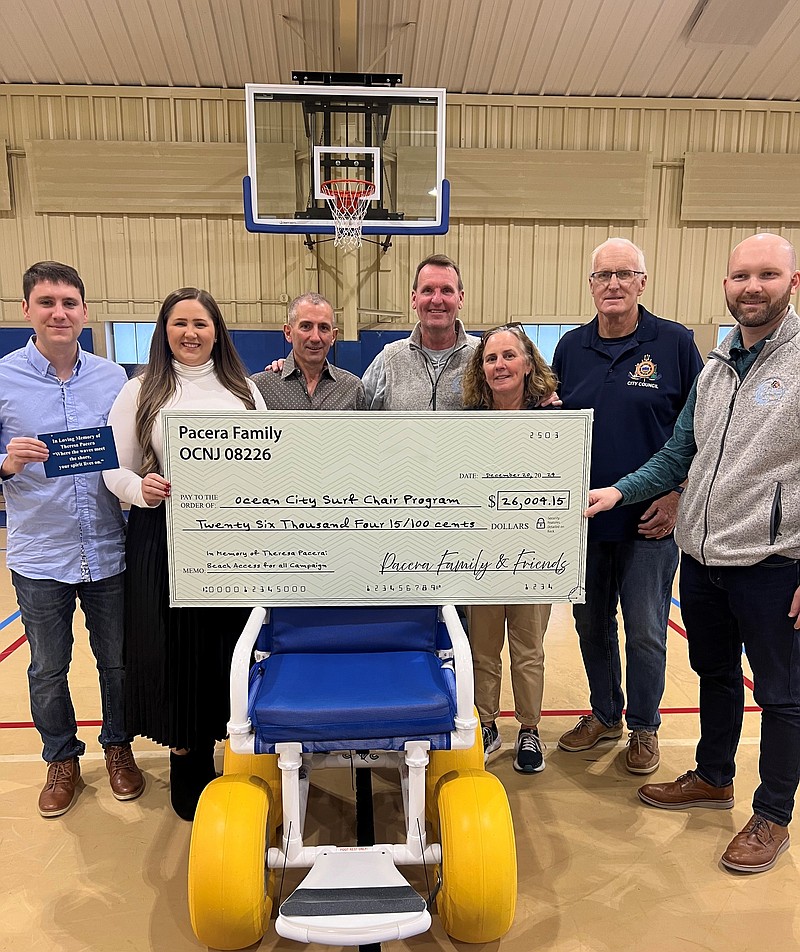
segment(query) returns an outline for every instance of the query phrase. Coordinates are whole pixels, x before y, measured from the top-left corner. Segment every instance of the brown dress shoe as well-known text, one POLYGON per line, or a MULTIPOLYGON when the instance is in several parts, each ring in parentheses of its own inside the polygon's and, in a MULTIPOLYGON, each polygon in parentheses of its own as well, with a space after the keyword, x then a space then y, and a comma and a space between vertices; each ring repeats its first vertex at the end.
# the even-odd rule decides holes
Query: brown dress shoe
POLYGON ((109 746, 105 748, 105 761, 109 776, 110 786, 114 797, 120 801, 133 800, 140 796, 145 786, 144 776, 136 764, 130 744, 109 746))
POLYGON ((571 752, 578 752, 591 749, 601 740, 616 740, 622 736, 622 721, 608 727, 599 719, 592 714, 581 716, 575 727, 561 736, 557 744, 561 749, 571 752))
POLYGON ((658 768, 660 760, 657 732, 641 729, 637 729, 630 732, 626 754, 626 766, 628 771, 635 774, 650 774, 658 768))
POLYGON ((80 779, 80 769, 78 757, 67 760, 48 763, 47 780, 38 798, 38 809, 41 815, 48 818, 62 815, 68 811, 75 800, 80 779))
POLYGON ((734 806, 733 783, 722 787, 715 787, 705 782, 693 771, 689 771, 671 782, 645 785, 638 790, 638 797, 645 803, 658 808, 676 810, 692 807, 702 807, 714 809, 729 809, 734 806))
POLYGON ((741 872, 752 873, 769 870, 774 866, 777 859, 789 846, 789 838, 788 827, 779 825, 755 813, 743 830, 734 837, 721 858, 722 864, 729 869, 741 872))

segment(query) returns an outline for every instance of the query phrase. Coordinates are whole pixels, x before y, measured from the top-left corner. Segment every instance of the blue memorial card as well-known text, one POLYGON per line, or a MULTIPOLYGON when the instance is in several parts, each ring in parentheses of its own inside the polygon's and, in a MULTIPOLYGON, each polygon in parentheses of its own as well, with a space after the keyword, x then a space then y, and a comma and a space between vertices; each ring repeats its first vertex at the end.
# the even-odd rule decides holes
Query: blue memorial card
POLYGON ((118 468, 119 464, 111 426, 99 426, 90 428, 42 434, 36 437, 47 445, 50 455, 43 465, 46 477, 55 477, 118 468))

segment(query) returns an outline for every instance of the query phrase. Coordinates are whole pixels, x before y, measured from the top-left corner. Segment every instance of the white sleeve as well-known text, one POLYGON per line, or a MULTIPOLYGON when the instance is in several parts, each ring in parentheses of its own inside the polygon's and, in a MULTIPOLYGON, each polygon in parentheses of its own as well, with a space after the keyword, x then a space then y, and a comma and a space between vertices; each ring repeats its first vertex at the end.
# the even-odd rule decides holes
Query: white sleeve
POLYGON ((383 410, 386 385, 386 375, 383 350, 381 351, 367 368, 362 377, 366 397, 367 409, 374 410, 383 410))
POLYGON ((103 479, 108 489, 124 503, 150 509, 145 501, 141 490, 142 478, 139 474, 142 464, 142 450, 136 437, 135 420, 140 389, 140 381, 136 379, 128 381, 118 395, 109 413, 108 423, 112 428, 120 468, 103 471, 103 479))

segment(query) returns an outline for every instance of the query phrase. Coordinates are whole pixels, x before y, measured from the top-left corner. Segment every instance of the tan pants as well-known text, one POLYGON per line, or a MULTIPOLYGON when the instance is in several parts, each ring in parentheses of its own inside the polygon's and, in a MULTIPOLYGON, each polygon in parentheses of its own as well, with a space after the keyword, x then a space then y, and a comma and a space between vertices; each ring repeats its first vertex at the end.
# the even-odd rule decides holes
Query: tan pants
POLYGON ((469 637, 472 652, 475 689, 475 701, 482 724, 492 722, 499 713, 502 664, 501 655, 507 621, 512 684, 516 720, 528 726, 535 726, 540 722, 544 683, 544 634, 550 616, 551 606, 547 604, 525 604, 521 605, 480 605, 468 607, 469 637))

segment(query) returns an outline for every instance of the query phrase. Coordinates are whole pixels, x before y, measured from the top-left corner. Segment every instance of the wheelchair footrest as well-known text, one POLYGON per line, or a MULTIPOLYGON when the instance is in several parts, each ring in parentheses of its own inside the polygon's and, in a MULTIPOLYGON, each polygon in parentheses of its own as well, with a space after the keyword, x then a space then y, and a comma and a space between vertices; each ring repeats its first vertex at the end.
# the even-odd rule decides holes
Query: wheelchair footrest
POLYGON ((283 937, 300 941, 334 945, 365 944, 405 938, 426 931, 430 926, 430 916, 424 899, 407 882, 397 869, 389 852, 380 846, 347 848, 332 847, 318 858, 300 886, 281 904, 275 930, 283 937))

